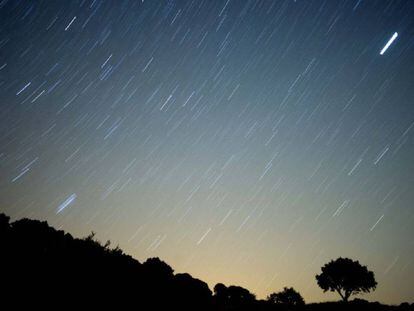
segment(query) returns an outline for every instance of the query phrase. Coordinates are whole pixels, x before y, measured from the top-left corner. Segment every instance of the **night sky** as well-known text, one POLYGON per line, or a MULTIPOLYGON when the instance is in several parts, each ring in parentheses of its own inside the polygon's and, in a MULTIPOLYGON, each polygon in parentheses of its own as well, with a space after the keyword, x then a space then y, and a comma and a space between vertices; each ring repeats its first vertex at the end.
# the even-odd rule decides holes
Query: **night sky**
POLYGON ((0 1, 0 210, 15 219, 26 217, 44 220, 81 238, 94 230, 101 241, 109 240, 140 261, 157 256, 166 261, 177 272, 186 272, 207 282, 211 289, 217 282, 244 286, 261 298, 286 286, 292 286, 302 294, 307 302, 338 299, 334 294, 324 294, 314 280, 323 264, 340 256, 358 260, 374 272, 379 285, 376 291, 363 298, 389 303, 412 302, 414 285, 414 1, 304 1, 154 1, 0 1))

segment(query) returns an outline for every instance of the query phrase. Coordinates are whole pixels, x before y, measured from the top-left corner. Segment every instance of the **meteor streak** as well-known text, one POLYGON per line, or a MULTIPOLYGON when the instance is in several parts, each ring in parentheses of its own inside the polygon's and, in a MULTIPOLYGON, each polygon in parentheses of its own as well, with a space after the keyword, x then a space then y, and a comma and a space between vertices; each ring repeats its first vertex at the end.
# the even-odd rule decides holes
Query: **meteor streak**
POLYGON ((380 55, 383 55, 389 47, 395 40, 398 36, 398 34, 396 31, 386 44, 383 48, 380 53, 380 55))

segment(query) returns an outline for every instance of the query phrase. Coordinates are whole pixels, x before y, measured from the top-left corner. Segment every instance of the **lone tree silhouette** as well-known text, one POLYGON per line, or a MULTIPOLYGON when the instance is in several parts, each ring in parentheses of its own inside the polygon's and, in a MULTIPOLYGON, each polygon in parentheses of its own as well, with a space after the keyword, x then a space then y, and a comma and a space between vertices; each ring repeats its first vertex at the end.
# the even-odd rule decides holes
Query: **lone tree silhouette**
POLYGON ((321 268, 322 273, 316 276, 317 283, 325 292, 329 290, 333 292, 336 291, 341 297, 343 301, 347 302, 350 296, 361 293, 367 293, 376 288, 377 284, 373 272, 368 270, 366 266, 362 266, 359 262, 346 258, 339 258, 326 264, 321 268))
POLYGON ((297 307, 305 305, 305 302, 302 296, 294 288, 290 287, 291 288, 284 287, 283 291, 281 291, 277 293, 273 293, 268 296, 267 299, 270 303, 279 305, 283 305, 289 307, 297 307))

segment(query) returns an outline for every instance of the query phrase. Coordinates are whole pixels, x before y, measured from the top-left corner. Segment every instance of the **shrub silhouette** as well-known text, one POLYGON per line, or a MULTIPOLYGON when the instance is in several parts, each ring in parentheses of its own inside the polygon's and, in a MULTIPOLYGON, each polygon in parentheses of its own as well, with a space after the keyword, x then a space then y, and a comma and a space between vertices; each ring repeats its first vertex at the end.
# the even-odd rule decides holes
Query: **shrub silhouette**
POLYGON ((283 291, 277 293, 273 293, 268 296, 267 299, 270 303, 277 305, 281 305, 290 308, 294 309, 293 308, 305 305, 305 302, 302 296, 294 288, 290 287, 291 288, 284 287, 283 291))
POLYGON ((376 288, 377 283, 375 280, 374 273, 368 270, 366 266, 362 266, 359 262, 346 258, 339 258, 328 263, 321 268, 322 273, 316 276, 317 284, 325 291, 336 291, 341 297, 343 301, 347 302, 350 296, 364 292, 367 293, 376 288))
POLYGON ((102 245, 96 238, 93 232, 88 236, 82 239, 74 238, 69 234, 51 227, 45 222, 35 220, 23 219, 10 223, 7 216, 0 214, 0 241, 1 245, 0 260, 0 272, 2 284, 7 284, 6 290, 2 292, 3 297, 11 297, 16 294, 21 301, 51 301, 56 297, 64 297, 65 304, 76 303, 89 304, 95 306, 107 306, 110 301, 118 307, 120 303, 131 304, 138 304, 140 308, 153 309, 205 310, 211 305, 212 295, 206 283, 193 278, 189 275, 174 274, 172 268, 158 258, 150 258, 142 264, 123 252, 119 247, 111 248, 109 241, 102 245))
POLYGON ((242 287, 232 285, 228 287, 221 283, 215 284, 214 291, 215 295, 214 296, 215 305, 221 310, 243 310, 251 308, 255 305, 256 301, 255 295, 251 293, 246 289, 242 287))

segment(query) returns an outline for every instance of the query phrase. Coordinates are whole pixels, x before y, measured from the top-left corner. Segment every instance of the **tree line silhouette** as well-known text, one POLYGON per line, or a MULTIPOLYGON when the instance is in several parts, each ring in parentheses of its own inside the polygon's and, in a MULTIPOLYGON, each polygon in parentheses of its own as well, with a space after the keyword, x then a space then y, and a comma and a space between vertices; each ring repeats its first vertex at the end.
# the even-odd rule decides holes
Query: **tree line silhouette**
POLYGON ((93 232, 87 237, 80 239, 50 226, 44 221, 32 220, 25 218, 11 223, 9 217, 0 213, 0 289, 0 306, 13 305, 40 306, 45 309, 100 307, 121 309, 148 310, 205 310, 232 311, 257 310, 261 311, 316 310, 414 310, 414 304, 403 303, 398 306, 388 306, 359 299, 349 300, 352 295, 367 293, 376 288, 374 273, 358 262, 347 258, 339 258, 326 264, 316 278, 317 284, 325 291, 337 292, 343 301, 312 304, 306 304, 302 296, 293 288, 285 287, 282 291, 270 294, 265 300, 258 300, 255 295, 245 288, 233 285, 227 286, 221 283, 216 284, 212 292, 206 283, 186 273, 177 273, 166 263, 158 258, 150 258, 142 263, 124 253, 119 247, 111 248, 109 241, 103 244, 96 240, 93 232))

